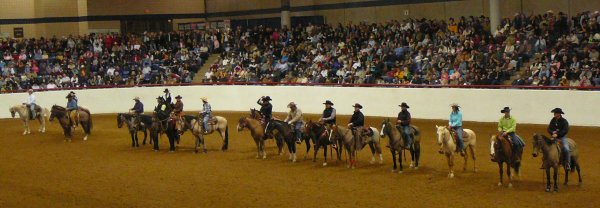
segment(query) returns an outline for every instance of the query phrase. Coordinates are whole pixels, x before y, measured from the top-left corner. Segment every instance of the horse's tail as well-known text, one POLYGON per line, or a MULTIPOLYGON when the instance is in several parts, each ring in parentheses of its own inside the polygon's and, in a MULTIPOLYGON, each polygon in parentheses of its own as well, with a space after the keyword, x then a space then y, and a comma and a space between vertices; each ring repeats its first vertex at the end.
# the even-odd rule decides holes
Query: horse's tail
POLYGON ((415 136, 420 136, 420 131, 418 127, 414 126, 411 125, 411 127, 414 131, 414 136, 417 137, 415 136))
POLYGON ((227 150, 228 148, 228 143, 229 137, 228 130, 228 126, 227 124, 225 131, 225 137, 224 139, 223 150, 227 150))

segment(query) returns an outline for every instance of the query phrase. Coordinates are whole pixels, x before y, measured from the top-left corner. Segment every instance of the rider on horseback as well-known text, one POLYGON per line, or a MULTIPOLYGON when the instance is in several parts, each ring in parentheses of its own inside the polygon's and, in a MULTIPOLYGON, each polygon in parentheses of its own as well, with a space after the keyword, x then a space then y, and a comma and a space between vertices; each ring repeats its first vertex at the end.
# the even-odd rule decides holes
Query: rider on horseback
POLYGON ((267 128, 272 118, 272 104, 270 103, 271 99, 270 96, 263 96, 257 101, 257 105, 258 104, 261 106, 260 111, 263 116, 262 124, 263 124, 265 135, 265 139, 267 136, 267 128))
POLYGON ((72 92, 67 95, 67 97, 68 101, 66 109, 68 113, 70 122, 72 125, 72 126, 76 127, 77 126, 78 116, 78 106, 77 102, 78 102, 73 92, 72 92))
POLYGON ((294 102, 290 102, 287 107, 291 109, 290 110, 284 122, 286 122, 293 127, 296 138, 296 143, 300 144, 301 142, 301 128, 303 123, 302 112, 296 105, 294 102))
MULTIPOLYGON (((183 98, 179 95, 178 95, 175 97, 176 101, 173 112, 173 119, 175 119, 178 121, 180 121, 182 119, 184 103, 180 100, 183 98)), ((181 130, 181 126, 180 126, 179 122, 176 122, 176 128, 179 130, 181 130)))
POLYGON ((203 110, 199 113, 202 115, 203 119, 203 125, 205 135, 207 132, 208 134, 208 126, 210 118, 212 118, 212 112, 211 105, 208 103, 207 98, 208 97, 202 97, 201 99, 203 103, 203 110))
MULTIPOLYGON (((36 98, 34 94, 32 93, 34 92, 33 89, 29 89, 28 92, 28 97, 25 103, 23 103, 27 106, 30 111, 31 118, 36 118, 36 113, 35 109, 36 103, 35 105, 36 99, 36 98)), ((27 119, 29 119, 28 117, 27 119)))
POLYGON ((564 113, 561 108, 555 108, 550 112, 554 113, 554 117, 551 120, 547 129, 548 133, 551 134, 553 139, 558 140, 562 143, 562 148, 563 164, 566 168, 567 172, 572 168, 570 167, 571 161, 570 148, 566 136, 569 130, 569 126, 568 121, 564 118, 562 116, 564 113))
POLYGON ((354 103, 356 104, 351 107, 354 107, 354 112, 352 116, 348 125, 349 128, 353 129, 353 131, 358 131, 358 136, 363 136, 363 134, 367 133, 368 135, 369 131, 369 130, 364 128, 364 116, 362 112, 360 110, 364 107, 358 103, 354 103))
POLYGON ((336 144, 333 142, 331 142, 332 133, 332 129, 331 127, 336 124, 336 112, 335 108, 331 107, 334 105, 330 100, 326 100, 326 102, 324 103, 326 107, 323 112, 322 116, 319 120, 319 122, 323 122, 325 124, 327 131, 328 129, 329 139, 330 143, 332 143, 332 147, 337 148, 336 144))
MULTIPOLYGON (((449 123, 449 130, 453 131, 456 135, 457 139, 457 151, 459 151, 461 155, 461 156, 465 156, 463 140, 462 116, 462 112, 460 111, 460 107, 458 104, 454 103, 452 104, 451 105, 452 109, 452 113, 450 114, 449 123)), ((442 153, 441 151, 440 149, 440 153, 442 153)))
POLYGON ((515 162, 519 162, 520 160, 517 153, 520 152, 525 145, 523 141, 516 134, 516 126, 517 124, 515 119, 510 114, 510 107, 505 107, 499 112, 504 113, 504 116, 500 118, 498 125, 499 138, 506 138, 512 143, 513 147, 513 153, 515 160, 515 162), (507 136, 511 136, 508 139, 507 136))
POLYGON ((172 105, 171 93, 170 93, 168 89, 166 89, 162 92, 165 93, 162 97, 163 100, 165 104, 172 105))
POLYGON ((410 129, 411 115, 409 111, 406 109, 411 108, 404 102, 402 102, 400 106, 402 111, 398 113, 396 124, 397 128, 402 129, 402 136, 405 142, 405 148, 409 149, 412 145, 412 139, 410 135, 410 129))
POLYGON ((135 126, 139 126, 140 122, 140 116, 144 111, 143 103, 141 102, 139 97, 135 97, 133 100, 135 101, 135 103, 134 107, 129 110, 134 112, 134 124, 135 126))

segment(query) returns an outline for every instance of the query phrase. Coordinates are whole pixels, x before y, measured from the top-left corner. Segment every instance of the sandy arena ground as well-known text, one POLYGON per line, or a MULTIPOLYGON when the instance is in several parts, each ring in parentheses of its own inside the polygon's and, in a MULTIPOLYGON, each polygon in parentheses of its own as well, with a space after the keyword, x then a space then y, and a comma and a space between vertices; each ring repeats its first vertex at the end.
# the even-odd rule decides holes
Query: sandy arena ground
MULTIPOLYGON (((256 159, 256 148, 248 131, 236 132, 237 119, 245 113, 215 113, 226 117, 229 121, 230 139, 230 151, 220 152, 221 140, 216 134, 207 137, 208 154, 193 154, 193 140, 189 132, 184 135, 176 153, 168 153, 168 142, 165 135, 160 141, 161 151, 154 153, 149 145, 131 149, 130 138, 126 130, 117 128, 115 115, 94 115, 94 130, 88 141, 82 141, 82 131, 78 128, 72 143, 64 142, 62 132, 57 122, 49 123, 45 135, 37 132, 22 137, 21 121, 16 119, 1 119, 0 143, 0 207, 301 207, 515 207, 544 207, 548 206, 595 207, 600 201, 599 165, 600 155, 592 151, 600 149, 600 143, 596 135, 600 134, 600 128, 573 127, 569 135, 579 143, 584 184, 577 187, 577 176, 571 177, 571 185, 566 187, 562 185, 564 175, 562 171, 559 176, 561 182, 559 194, 545 193, 540 158, 531 157, 531 135, 535 132, 544 132, 545 125, 518 125, 518 133, 526 139, 527 146, 523 158, 522 179, 514 183, 514 188, 498 187, 498 169, 496 163, 491 163, 489 155, 489 136, 495 132, 496 124, 467 122, 464 127, 473 129, 478 135, 477 154, 478 173, 473 173, 471 163, 467 172, 462 172, 462 158, 458 163, 455 179, 447 178, 448 169, 445 157, 436 153, 438 148, 435 133, 435 124, 444 125, 445 121, 413 121, 423 131, 421 165, 419 170, 405 169, 403 174, 391 173, 392 162, 390 152, 384 147, 384 165, 369 164, 370 152, 367 148, 360 153, 358 168, 354 170, 347 169, 343 162, 336 164, 331 159, 328 167, 322 167, 322 152, 318 156, 318 161, 303 160, 305 144, 298 145, 300 162, 293 164, 287 161, 287 155, 277 156, 274 141, 267 142, 269 156, 266 160, 256 159)), ((367 122, 379 129, 382 118, 367 117, 367 122)), ((337 122, 346 123, 348 116, 342 116, 337 122)), ((37 130, 38 124, 34 123, 32 128, 37 130)), ((386 137, 382 144, 389 143, 386 137)))

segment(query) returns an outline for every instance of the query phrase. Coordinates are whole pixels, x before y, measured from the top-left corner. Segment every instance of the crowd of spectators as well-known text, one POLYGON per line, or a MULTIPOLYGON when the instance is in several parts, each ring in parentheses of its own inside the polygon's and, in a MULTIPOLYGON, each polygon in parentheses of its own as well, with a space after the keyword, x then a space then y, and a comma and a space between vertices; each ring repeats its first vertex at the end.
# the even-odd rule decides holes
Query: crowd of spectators
POLYGON ((123 85, 189 83, 211 53, 218 48, 216 31, 206 31, 159 33, 146 32, 142 34, 92 34, 84 36, 77 36, 23 39, 0 39, 0 91, 6 91, 28 89, 46 89, 72 87, 83 87, 123 85))
MULTIPOLYGON (((534 15, 516 14, 511 18, 506 18, 492 35, 488 17, 463 17, 447 20, 410 19, 376 24, 316 25, 299 26, 291 28, 275 29, 260 26, 252 28, 236 28, 224 34, 230 41, 224 43, 224 50, 219 61, 213 64, 204 77, 204 82, 225 82, 229 81, 252 82, 333 83, 368 83, 455 85, 492 85, 503 84, 512 77, 515 85, 534 85, 547 83, 536 79, 550 80, 566 78, 583 86, 599 85, 598 72, 598 44, 600 40, 599 25, 600 15, 596 12, 585 12, 569 18, 565 14, 549 11, 543 14, 534 15), (526 63, 533 63, 531 67, 522 66, 526 63)), ((549 85, 556 82, 548 81, 549 85)))

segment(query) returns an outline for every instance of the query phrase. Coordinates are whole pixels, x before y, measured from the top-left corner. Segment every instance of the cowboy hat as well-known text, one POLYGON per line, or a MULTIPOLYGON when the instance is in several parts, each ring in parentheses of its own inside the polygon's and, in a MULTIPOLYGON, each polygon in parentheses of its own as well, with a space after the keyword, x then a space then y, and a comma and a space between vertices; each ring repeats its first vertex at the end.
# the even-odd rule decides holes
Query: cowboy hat
POLYGON ((135 96, 137 97, 133 98, 133 100, 138 100, 139 102, 140 98, 139 96, 135 96))
POLYGON ((508 107, 505 107, 500 111, 501 113, 510 112, 511 109, 508 107))
POLYGON ((296 104, 294 102, 290 102, 287 106, 288 108, 292 107, 296 107, 296 104))
POLYGON ((163 90, 164 93, 169 92, 169 90, 165 88, 164 92, 163 90))
POLYGON ((271 101, 272 99, 271 100, 270 96, 266 96, 261 99, 264 101, 271 101))
POLYGON ((335 105, 329 100, 326 100, 324 104, 323 102, 323 104, 335 105))
POLYGON ((404 102, 402 102, 401 105, 398 106, 402 107, 411 108, 404 102))
POLYGON ((158 100, 163 100, 163 98, 159 96, 160 97, 155 98, 158 100))
POLYGON ((358 103, 356 103, 351 107, 359 107, 357 108, 361 109, 364 107, 358 103))
POLYGON ((30 89, 26 92, 33 92, 33 89, 30 89))
POLYGON ((565 114, 562 110, 561 108, 555 108, 550 112, 554 113, 565 114))
POLYGON ((77 94, 73 91, 68 92, 71 94, 77 94))
POLYGON ((460 108, 460 107, 457 103, 453 103, 449 106, 454 107, 460 108))
POLYGON ((206 102, 208 99, 207 97, 202 97, 200 98, 201 100, 206 102))
POLYGON ((183 98, 179 95, 178 95, 174 98, 176 99, 180 99, 183 98))

